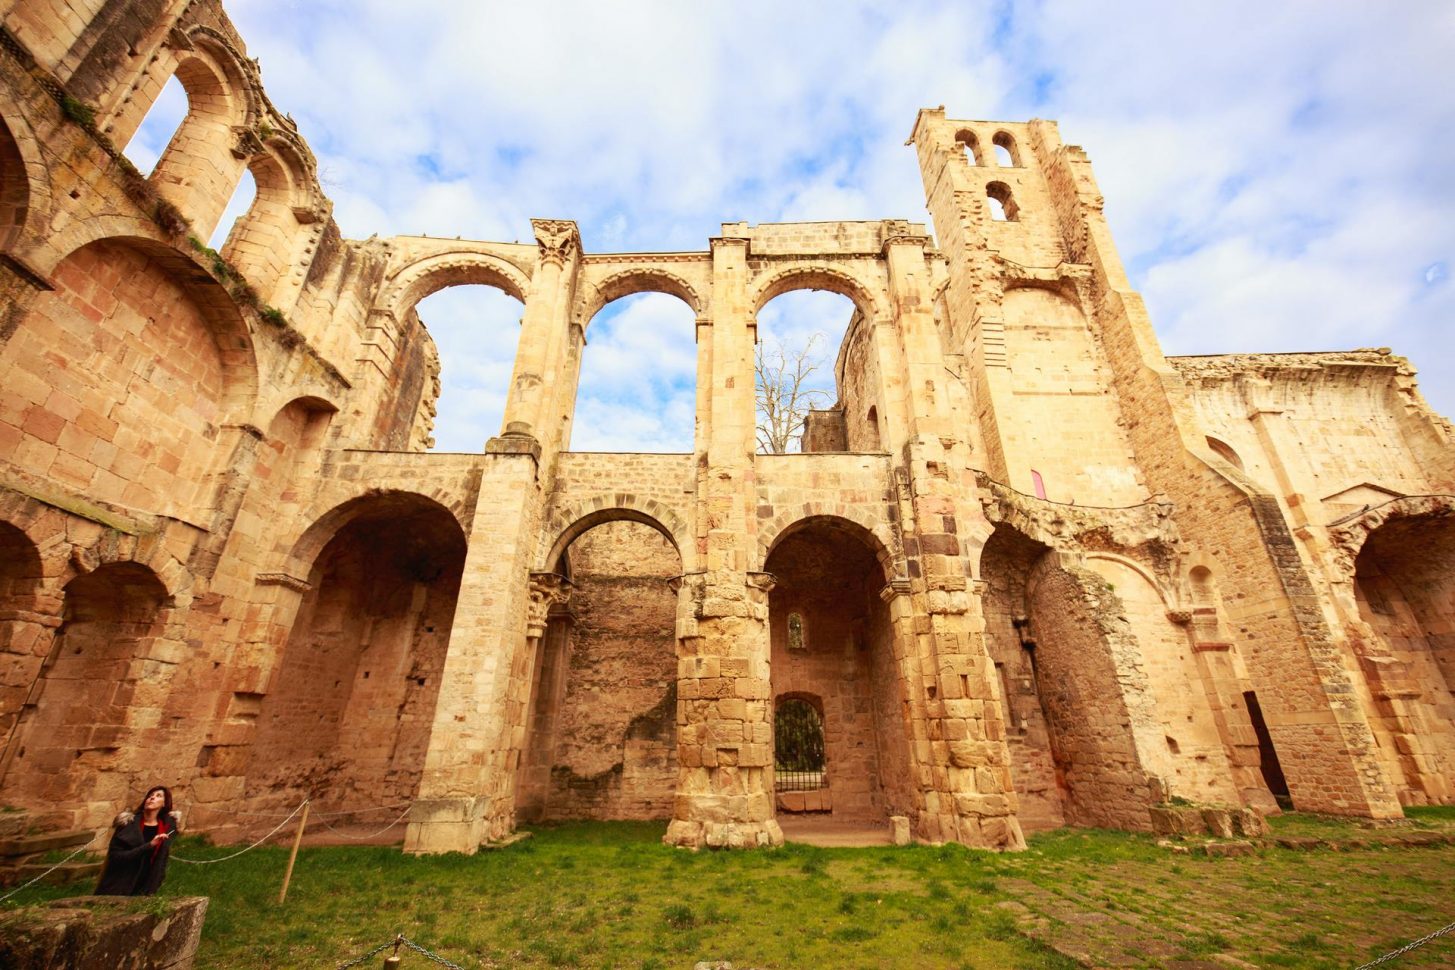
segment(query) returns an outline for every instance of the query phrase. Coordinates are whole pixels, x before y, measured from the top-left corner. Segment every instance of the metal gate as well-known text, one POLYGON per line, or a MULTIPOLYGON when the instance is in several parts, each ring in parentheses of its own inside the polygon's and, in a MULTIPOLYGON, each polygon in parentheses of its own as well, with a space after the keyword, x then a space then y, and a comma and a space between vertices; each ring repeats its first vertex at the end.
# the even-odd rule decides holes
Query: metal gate
POLYGON ((776 709, 774 727, 775 757, 775 790, 780 792, 816 790, 827 787, 823 726, 822 716, 810 702, 796 698, 790 698, 781 702, 776 709))

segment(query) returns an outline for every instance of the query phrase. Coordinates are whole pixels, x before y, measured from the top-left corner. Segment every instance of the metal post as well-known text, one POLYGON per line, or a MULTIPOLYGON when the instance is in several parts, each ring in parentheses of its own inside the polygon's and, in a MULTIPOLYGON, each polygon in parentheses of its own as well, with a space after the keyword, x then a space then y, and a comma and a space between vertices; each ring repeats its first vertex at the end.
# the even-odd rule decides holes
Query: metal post
POLYGON ((285 901, 294 867, 308 817, 311 804, 309 800, 305 800, 302 813, 293 843, 283 882, 279 892, 278 902, 281 906, 285 901))

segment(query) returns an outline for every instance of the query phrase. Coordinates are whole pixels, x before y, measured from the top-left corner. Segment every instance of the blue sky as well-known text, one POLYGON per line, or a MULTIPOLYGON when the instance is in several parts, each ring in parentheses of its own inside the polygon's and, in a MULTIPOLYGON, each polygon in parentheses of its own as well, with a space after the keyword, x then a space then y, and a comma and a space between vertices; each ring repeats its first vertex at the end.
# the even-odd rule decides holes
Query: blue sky
MULTIPOLYGON (((903 145, 918 108, 943 104, 952 118, 1058 119, 1064 139, 1088 149, 1122 254, 1168 354, 1390 347, 1414 360, 1424 393, 1443 414, 1455 413, 1455 283, 1455 68, 1455 5, 1444 3, 1041 3, 647 2, 515 4, 440 0, 233 0, 227 7, 260 65, 271 99, 296 119, 313 148, 345 235, 420 233, 502 240, 529 239, 531 216, 577 219, 588 252, 703 248, 724 221, 927 218, 913 151, 903 145)), ((691 314, 668 296, 614 303, 591 325, 572 447, 582 450, 685 450, 690 446, 693 369, 691 314)), ((497 429, 520 304, 473 287, 440 293, 419 306, 442 351, 445 387, 436 433, 442 450, 477 450, 497 429)), ((796 340, 820 328, 837 338, 849 316, 846 302, 821 294, 780 298, 764 327, 796 340)), ((132 154, 164 138, 147 128, 132 154)))

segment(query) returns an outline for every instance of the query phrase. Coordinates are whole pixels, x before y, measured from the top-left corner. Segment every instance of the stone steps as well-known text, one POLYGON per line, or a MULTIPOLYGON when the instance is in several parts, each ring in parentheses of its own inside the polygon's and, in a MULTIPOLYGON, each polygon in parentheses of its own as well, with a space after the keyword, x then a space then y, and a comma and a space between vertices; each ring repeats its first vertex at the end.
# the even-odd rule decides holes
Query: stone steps
POLYGON ((78 848, 87 844, 95 838, 96 833, 92 830, 70 830, 65 831, 16 836, 0 839, 0 866, 15 860, 23 860, 52 851, 78 848))
POLYGON ((63 885, 78 881, 95 882, 99 877, 103 864, 101 860, 93 861, 74 861, 63 864, 52 869, 52 864, 37 862, 24 863, 14 868, 0 870, 0 885, 14 885, 23 884, 45 873, 38 884, 45 885, 63 885))
POLYGON ((24 835, 31 822, 31 814, 24 811, 2 811, 0 815, 0 839, 24 835))
MULTIPOLYGON (((44 861, 45 855, 55 852, 69 853, 92 842, 98 833, 89 829, 34 832, 33 828, 39 827, 37 818, 32 812, 0 812, 0 887, 22 884, 46 872, 56 863, 44 861)), ((85 879, 95 879, 100 870, 101 862, 80 857, 59 866, 41 881, 46 884, 64 884, 85 879)))

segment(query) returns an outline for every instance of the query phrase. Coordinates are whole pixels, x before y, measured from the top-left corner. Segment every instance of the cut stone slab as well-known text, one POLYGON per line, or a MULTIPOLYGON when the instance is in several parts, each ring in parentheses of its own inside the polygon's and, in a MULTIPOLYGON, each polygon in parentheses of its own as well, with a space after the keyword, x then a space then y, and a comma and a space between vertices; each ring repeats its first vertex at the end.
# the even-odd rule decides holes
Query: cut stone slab
POLYGON ((209 901, 208 897, 76 897, 28 907, 0 915, 0 965, 10 970, 191 970, 209 901))

